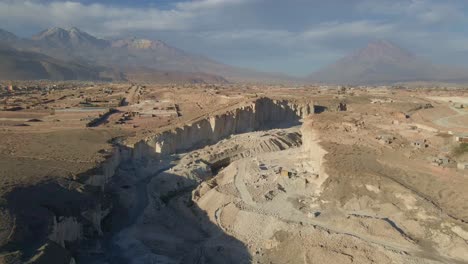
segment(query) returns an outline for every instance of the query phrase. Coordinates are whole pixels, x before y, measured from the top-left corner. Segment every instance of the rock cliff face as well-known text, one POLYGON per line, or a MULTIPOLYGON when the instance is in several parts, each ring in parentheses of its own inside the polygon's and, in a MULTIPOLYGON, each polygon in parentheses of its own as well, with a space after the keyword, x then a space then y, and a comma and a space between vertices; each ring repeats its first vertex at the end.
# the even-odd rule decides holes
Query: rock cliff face
POLYGON ((321 188, 322 185, 328 177, 323 164, 325 161, 324 157, 327 152, 320 144, 318 133, 314 127, 314 121, 312 117, 305 119, 301 128, 302 140, 302 147, 305 154, 312 168, 316 168, 315 174, 317 175, 316 182, 318 187, 316 194, 318 195, 322 191, 321 188))
POLYGON ((172 130, 166 131, 141 141, 136 144, 134 150, 134 158, 139 159, 146 157, 160 157, 183 152, 188 150, 215 143, 231 135, 261 130, 296 125, 300 124, 301 119, 313 113, 315 107, 310 103, 292 103, 285 100, 274 100, 267 98, 261 98, 251 103, 222 114, 211 116, 194 122, 172 130))
POLYGON ((308 155, 312 155, 312 154, 315 149, 313 145, 315 145, 316 133, 313 128, 313 121, 312 119, 309 119, 305 120, 301 128, 302 139, 303 145, 302 143, 302 147, 304 151, 308 155))
POLYGON ((65 242, 72 242, 78 240, 82 238, 82 227, 75 217, 60 217, 59 219, 53 218, 53 227, 52 232, 49 237, 49 239, 55 242, 65 248, 65 242))
POLYGON ((95 174, 87 175, 85 183, 92 186, 100 187, 103 192, 105 187, 108 183, 112 177, 119 166, 122 160, 122 154, 123 150, 118 147, 114 147, 112 153, 96 170, 95 174))

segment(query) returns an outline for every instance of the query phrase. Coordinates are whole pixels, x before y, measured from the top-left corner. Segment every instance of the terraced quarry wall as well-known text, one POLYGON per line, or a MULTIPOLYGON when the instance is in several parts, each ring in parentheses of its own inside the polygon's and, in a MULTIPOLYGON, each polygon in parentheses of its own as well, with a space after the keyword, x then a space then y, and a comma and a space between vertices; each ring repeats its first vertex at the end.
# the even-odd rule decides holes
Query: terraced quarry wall
POLYGON ((274 100, 267 98, 260 98, 260 99, 225 113, 207 117, 182 126, 147 138, 134 145, 134 159, 144 159, 147 157, 159 157, 178 153, 208 145, 213 144, 231 135, 273 128, 277 128, 286 126, 299 125, 301 119, 313 113, 314 109, 313 104, 309 102, 301 103, 294 103, 284 100, 274 100))
MULTIPOLYGON (((42 214, 43 219, 35 219, 36 223, 29 223, 27 218, 20 220, 25 222, 24 226, 33 226, 39 222, 44 226, 41 236, 36 238, 34 242, 22 240, 21 229, 14 243, 22 248, 27 247, 32 249, 27 253, 22 255, 18 258, 33 263, 40 263, 60 255, 65 263, 75 263, 74 254, 79 251, 96 250, 93 243, 89 249, 89 242, 97 239, 106 233, 103 222, 118 206, 109 194, 109 190, 113 183, 116 172, 123 166, 141 166, 142 161, 163 159, 173 154, 180 153, 213 144, 232 135, 261 130, 299 125, 302 118, 313 113, 314 109, 312 102, 292 102, 285 100, 275 100, 267 98, 261 98, 225 112, 199 118, 188 124, 150 136, 129 147, 124 145, 116 146, 109 158, 94 169, 78 177, 74 186, 66 189, 57 186, 60 193, 66 192, 66 198, 55 197, 41 206, 47 208, 47 213, 42 214)), ((144 173, 151 173, 150 169, 144 173)))

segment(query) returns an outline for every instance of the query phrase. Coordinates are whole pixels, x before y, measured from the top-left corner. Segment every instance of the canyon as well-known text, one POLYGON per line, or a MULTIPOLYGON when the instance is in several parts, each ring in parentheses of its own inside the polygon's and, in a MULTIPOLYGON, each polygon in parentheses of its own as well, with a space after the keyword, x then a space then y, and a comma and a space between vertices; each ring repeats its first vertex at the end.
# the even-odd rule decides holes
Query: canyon
MULTIPOLYGON (((274 100, 267 98, 260 98, 249 102, 245 102, 226 112, 199 118, 187 124, 145 138, 130 146, 118 142, 109 153, 109 157, 96 168, 79 177, 81 182, 76 191, 88 201, 93 201, 91 205, 66 213, 57 208, 50 220, 50 224, 45 229, 50 230, 49 239, 61 246, 70 245, 70 249, 83 247, 82 242, 92 244, 83 246, 93 248, 86 251, 99 251, 102 246, 115 247, 114 242, 106 241, 116 239, 108 234, 101 239, 87 241, 89 237, 104 236, 103 228, 110 229, 111 234, 122 232, 141 220, 144 211, 154 203, 166 200, 180 192, 187 195, 201 182, 213 177, 212 172, 216 163, 236 156, 243 157, 247 154, 238 150, 238 144, 227 152, 214 153, 204 161, 199 159, 183 170, 189 175, 177 175, 179 179, 167 172, 183 162, 174 159, 174 155, 182 157, 188 151, 210 145, 237 134, 299 125, 301 119, 313 113, 314 107, 312 102, 291 103, 286 100, 274 100), (153 192, 163 187, 167 189, 158 194, 158 199, 153 192), (150 193, 146 194, 146 185, 155 186, 150 193)), ((268 152, 300 145, 300 135, 294 132, 293 139, 285 141, 282 135, 273 135, 267 140, 260 140, 254 149, 245 149, 253 155, 257 152, 268 152)), ((31 258, 48 259, 49 247, 43 247, 41 253, 31 258)), ((88 262, 87 256, 81 256, 88 262)), ((70 257, 71 263, 76 260, 70 257)), ((95 253, 91 259, 96 259, 95 253)))

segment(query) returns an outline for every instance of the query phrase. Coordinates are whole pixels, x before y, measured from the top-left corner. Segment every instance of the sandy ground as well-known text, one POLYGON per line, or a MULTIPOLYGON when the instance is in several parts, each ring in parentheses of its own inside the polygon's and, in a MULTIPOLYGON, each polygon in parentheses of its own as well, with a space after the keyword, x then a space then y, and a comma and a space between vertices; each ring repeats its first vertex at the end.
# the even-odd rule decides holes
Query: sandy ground
POLYGON ((449 102, 465 104, 468 104, 468 98, 466 97, 454 96, 450 97, 438 96, 431 96, 426 98, 437 101, 449 102))
MULTIPOLYGON (((158 102, 154 107, 177 106, 175 117, 173 109, 145 109, 154 113, 173 113, 168 117, 136 117, 122 125, 114 123, 131 107, 123 107, 104 124, 96 128, 85 128, 85 120, 100 113, 54 112, 42 108, 0 113, 0 220, 0 246, 7 243, 16 221, 15 215, 4 209, 14 199, 30 205, 31 216, 39 216, 45 207, 70 212, 82 206, 77 199, 89 190, 75 180, 83 171, 93 175, 93 170, 108 154, 111 138, 122 137, 127 144, 160 131, 238 106, 250 98, 264 94, 283 99, 313 98, 321 112, 306 119, 303 126, 235 135, 210 146, 162 159, 133 164, 122 164, 105 194, 116 199, 112 216, 102 221, 106 234, 91 243, 92 254, 75 255, 78 263, 468 263, 468 193, 468 172, 456 169, 456 163, 465 161, 468 155, 452 156, 451 151, 456 145, 448 131, 466 134, 466 111, 453 107, 450 102, 467 103, 465 94, 439 91, 431 93, 406 91, 355 91, 345 94, 329 91, 290 90, 285 88, 205 87, 148 87, 144 89, 133 86, 124 85, 114 87, 113 100, 126 96, 131 104, 139 106, 143 100, 158 102), (434 164, 433 159, 440 156, 448 157, 449 163, 442 166, 434 164), (61 190, 38 187, 45 183, 60 183, 61 190), (347 112, 336 112, 339 102, 347 103, 347 112), (414 147, 416 141, 425 142, 423 147, 414 147), (33 118, 43 122, 27 122, 33 118)), ((74 107, 82 98, 79 90, 62 92, 71 99, 47 103, 48 107, 74 107)), ((100 87, 87 87, 86 91, 97 98, 105 97, 100 87)), ((51 94, 50 98, 61 98, 63 94, 51 94)), ((35 241, 25 234, 23 240, 35 241)))

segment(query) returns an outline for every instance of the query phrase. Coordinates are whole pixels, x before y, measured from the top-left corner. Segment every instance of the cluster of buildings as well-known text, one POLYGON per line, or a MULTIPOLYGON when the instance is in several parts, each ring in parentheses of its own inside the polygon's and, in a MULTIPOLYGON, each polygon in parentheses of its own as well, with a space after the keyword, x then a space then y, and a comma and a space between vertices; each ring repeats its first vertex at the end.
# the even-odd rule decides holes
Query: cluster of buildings
MULTIPOLYGON (((437 155, 432 156, 428 157, 428 161, 435 166, 440 167, 447 167, 456 168, 460 170, 468 170, 468 161, 462 157, 460 161, 456 159, 450 154, 450 147, 448 147, 437 155)), ((389 145, 394 143, 397 139, 396 137, 390 134, 382 134, 375 137, 376 140, 383 145, 389 145)), ((411 147, 416 150, 422 150, 430 147, 430 142, 426 139, 418 139, 410 142, 411 147)), ((455 144, 468 144, 468 134, 458 134, 453 136, 455 144)))
POLYGON ((85 87, 94 86, 94 83, 75 81, 66 81, 60 82, 45 80, 34 80, 30 81, 8 81, 0 82, 0 91, 5 92, 31 91, 45 91, 47 92, 52 90, 75 89, 81 87, 85 87))

